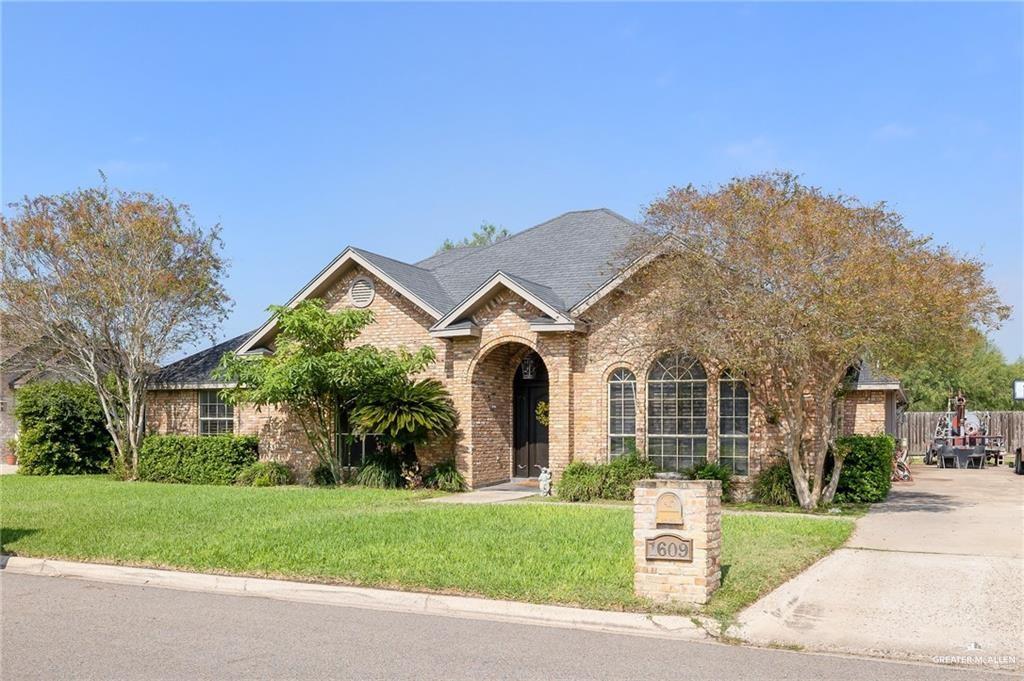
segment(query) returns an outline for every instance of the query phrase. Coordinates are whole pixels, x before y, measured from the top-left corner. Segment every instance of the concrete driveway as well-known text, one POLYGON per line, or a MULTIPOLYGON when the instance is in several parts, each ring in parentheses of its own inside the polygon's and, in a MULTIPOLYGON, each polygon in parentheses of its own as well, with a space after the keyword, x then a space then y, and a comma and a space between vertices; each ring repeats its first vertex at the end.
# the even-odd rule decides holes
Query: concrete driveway
POLYGON ((914 482, 895 485, 889 499, 858 521, 856 531, 848 544, 742 612, 735 634, 752 642, 797 645, 810 649, 922 659, 1005 669, 1024 669, 1024 479, 1005 467, 980 470, 945 470, 917 465, 913 470, 914 482))

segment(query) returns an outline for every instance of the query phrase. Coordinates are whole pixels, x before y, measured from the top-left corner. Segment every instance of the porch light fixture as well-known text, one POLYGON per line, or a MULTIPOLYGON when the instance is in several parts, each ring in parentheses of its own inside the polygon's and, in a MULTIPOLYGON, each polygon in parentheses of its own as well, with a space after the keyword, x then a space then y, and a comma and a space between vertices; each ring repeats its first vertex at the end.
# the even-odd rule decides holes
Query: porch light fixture
POLYGON ((520 365, 521 377, 524 380, 533 380, 536 376, 536 367, 533 355, 531 354, 523 358, 520 365))

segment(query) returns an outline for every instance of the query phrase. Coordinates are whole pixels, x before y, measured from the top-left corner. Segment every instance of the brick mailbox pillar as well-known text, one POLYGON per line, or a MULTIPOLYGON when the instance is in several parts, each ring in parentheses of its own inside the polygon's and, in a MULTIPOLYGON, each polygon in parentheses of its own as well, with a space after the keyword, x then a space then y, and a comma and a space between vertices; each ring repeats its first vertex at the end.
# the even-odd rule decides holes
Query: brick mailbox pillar
POLYGON ((634 491, 635 592, 638 596, 661 602, 705 604, 719 586, 721 579, 720 559, 721 545, 721 482, 716 480, 696 480, 652 479, 638 481, 634 491))

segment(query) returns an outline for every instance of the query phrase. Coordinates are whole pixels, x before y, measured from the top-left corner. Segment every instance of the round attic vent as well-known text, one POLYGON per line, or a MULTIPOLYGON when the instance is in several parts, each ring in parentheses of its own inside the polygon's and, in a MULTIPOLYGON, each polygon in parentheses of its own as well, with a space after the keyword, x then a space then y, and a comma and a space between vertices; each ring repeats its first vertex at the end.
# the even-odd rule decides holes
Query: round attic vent
POLYGON ((375 289, 372 280, 360 277, 354 280, 351 285, 349 292, 349 296, 351 304, 358 308, 365 308, 371 304, 375 295, 375 289))

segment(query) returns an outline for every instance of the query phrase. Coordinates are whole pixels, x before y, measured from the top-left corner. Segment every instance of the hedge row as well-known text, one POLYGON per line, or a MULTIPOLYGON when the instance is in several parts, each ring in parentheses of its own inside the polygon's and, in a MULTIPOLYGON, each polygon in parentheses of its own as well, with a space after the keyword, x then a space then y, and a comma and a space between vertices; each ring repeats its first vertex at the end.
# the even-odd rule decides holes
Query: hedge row
POLYGON ((179 436, 167 435, 163 436, 149 436, 143 442, 139 456, 139 478, 146 481, 196 484, 233 484, 242 472, 258 461, 258 439, 254 436, 179 436))
POLYGON ((18 388, 15 415, 22 431, 17 443, 19 473, 29 475, 56 475, 97 473, 107 469, 111 461, 111 439, 105 428, 105 420, 99 400, 94 390, 87 385, 64 382, 41 382, 18 388))

